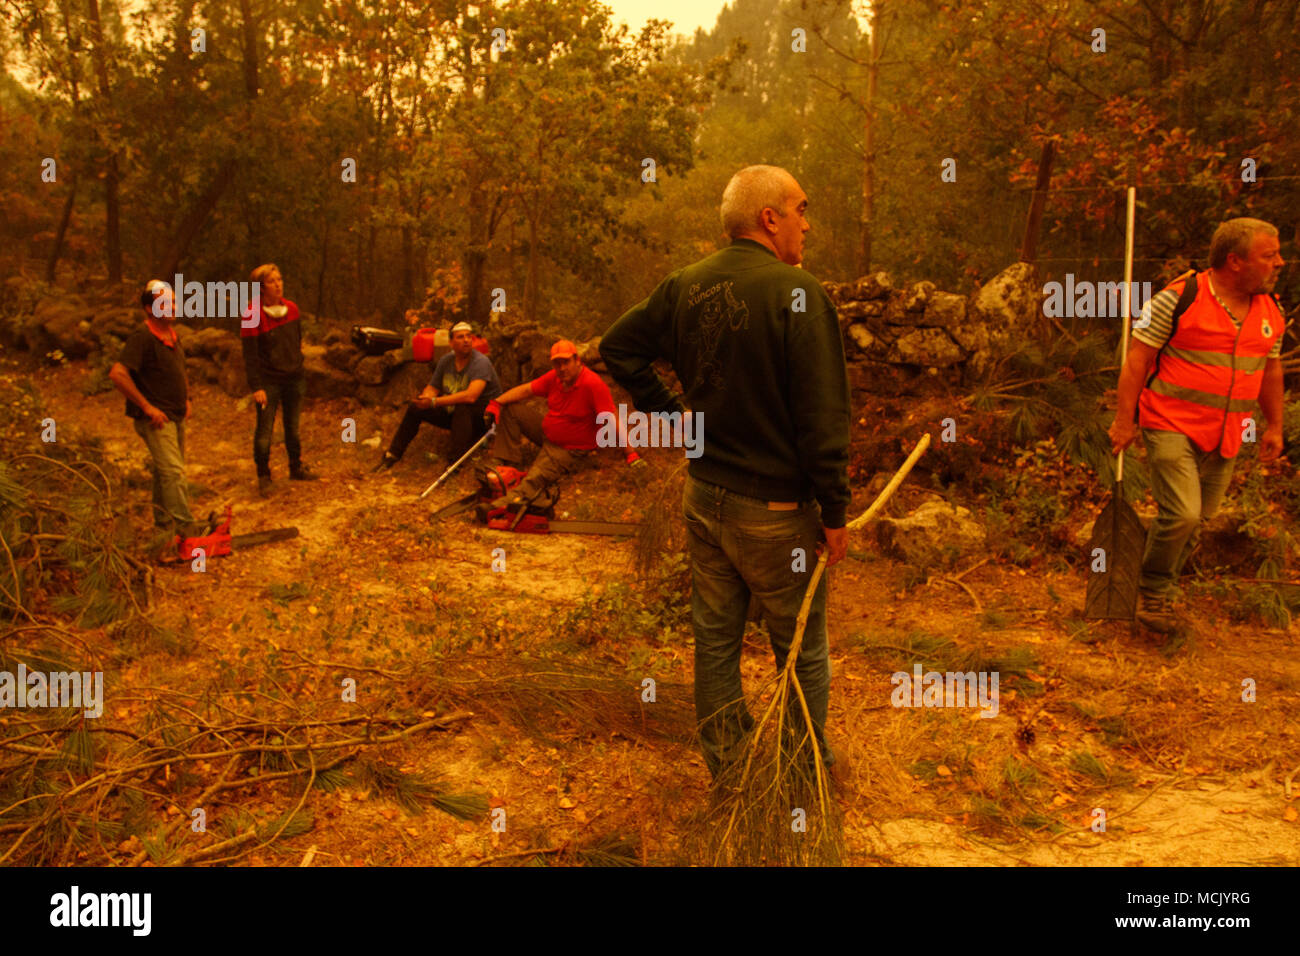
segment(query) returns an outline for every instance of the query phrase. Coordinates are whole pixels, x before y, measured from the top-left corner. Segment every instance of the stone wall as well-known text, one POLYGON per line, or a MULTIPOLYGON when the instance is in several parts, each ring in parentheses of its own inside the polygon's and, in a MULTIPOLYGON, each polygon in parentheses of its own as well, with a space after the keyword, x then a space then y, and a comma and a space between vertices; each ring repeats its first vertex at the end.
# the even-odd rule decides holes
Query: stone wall
MULTIPOLYGON (((900 376, 956 372, 964 379, 977 378, 1021 345, 1038 319, 1042 295, 1030 265, 1016 263, 968 297, 942 291, 926 280, 898 289, 885 271, 850 282, 823 284, 838 310, 849 363, 866 367, 891 366, 896 374, 881 380, 881 388, 890 389, 900 376)), ((37 298, 33 306, 0 324, 2 344, 61 359, 88 359, 96 368, 114 360, 123 340, 141 323, 139 308, 91 301, 77 294, 61 293, 37 298)), ((356 397, 365 405, 400 407, 429 382, 431 365, 413 362, 409 346, 371 357, 354 347, 342 331, 330 331, 322 342, 303 345, 309 397, 356 397)), ((558 336, 535 325, 493 317, 486 332, 494 365, 506 389, 549 370, 549 348, 558 336)), ((187 368, 193 380, 216 384, 234 398, 247 394, 239 336, 222 328, 191 329, 178 324, 187 352, 187 368)), ((612 385, 598 351, 599 337, 577 344, 585 363, 612 385)), ((22 278, 7 279, 1 292, 7 302, 21 294, 22 278)))
POLYGON ((978 378, 1002 358, 1018 348, 1037 320, 1041 295, 1031 265, 1020 263, 1009 267, 969 297, 938 290, 932 282, 922 281, 898 289, 887 272, 880 271, 852 282, 823 284, 837 307, 849 360, 908 367, 914 372, 959 371, 967 378, 978 378))

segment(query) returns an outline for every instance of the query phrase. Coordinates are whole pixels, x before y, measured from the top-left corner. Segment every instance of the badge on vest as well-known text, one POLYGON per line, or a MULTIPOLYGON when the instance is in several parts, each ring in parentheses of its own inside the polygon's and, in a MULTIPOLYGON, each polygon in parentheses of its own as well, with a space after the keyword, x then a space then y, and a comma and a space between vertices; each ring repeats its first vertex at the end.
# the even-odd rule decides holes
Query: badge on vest
POLYGON ((1261 331, 1265 338, 1272 338, 1272 329, 1267 319, 1262 320, 1262 326, 1261 331))

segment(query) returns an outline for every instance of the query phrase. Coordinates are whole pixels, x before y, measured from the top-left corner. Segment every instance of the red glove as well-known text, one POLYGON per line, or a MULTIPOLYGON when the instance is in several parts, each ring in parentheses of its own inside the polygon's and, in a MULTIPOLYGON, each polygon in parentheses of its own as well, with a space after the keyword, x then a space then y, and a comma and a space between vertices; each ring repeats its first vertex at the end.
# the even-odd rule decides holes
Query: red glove
POLYGON ((484 415, 485 420, 489 420, 494 424, 498 423, 501 410, 501 405, 495 400, 490 400, 485 408, 484 415))
POLYGON ((626 457, 626 463, 633 466, 644 463, 638 453, 634 450, 629 450, 626 457))

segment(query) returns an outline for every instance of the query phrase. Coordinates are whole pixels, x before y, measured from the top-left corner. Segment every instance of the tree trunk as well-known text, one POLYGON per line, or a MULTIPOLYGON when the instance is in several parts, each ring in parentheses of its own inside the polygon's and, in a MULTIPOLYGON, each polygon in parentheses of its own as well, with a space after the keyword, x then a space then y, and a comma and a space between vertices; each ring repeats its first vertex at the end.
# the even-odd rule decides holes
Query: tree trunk
POLYGON ((161 277, 170 277, 176 273, 180 263, 187 253, 190 246, 210 217, 221 197, 233 181, 237 162, 232 158, 227 158, 222 164, 208 187, 190 209, 173 234, 164 253, 157 264, 155 275, 161 277))
POLYGON ((68 192, 52 248, 46 265, 45 276, 46 283, 52 284, 55 280, 57 266, 75 202, 76 184, 76 175, 74 171, 69 177, 68 192))
POLYGON ((325 289, 325 284, 328 266, 328 251, 330 218, 327 214, 323 218, 320 267, 318 272, 315 307, 315 315, 320 316, 324 307, 325 289))
POLYGON ((1036 184, 1028 215, 1020 260, 1031 264, 1036 262, 1037 246, 1055 152, 1055 141, 1048 140, 1042 146, 1036 184))
MULTIPOLYGON (((539 248, 538 235, 539 231, 538 226, 539 212, 536 207, 529 211, 528 223, 529 241, 529 252, 525 293, 525 314, 528 322, 537 322, 539 310, 538 267, 539 248)), ((535 199, 536 204, 541 202, 535 199)))
POLYGON ((874 205, 874 170, 875 156, 874 147, 876 116, 875 104, 881 49, 880 37, 883 1, 877 0, 872 6, 870 34, 870 53, 867 68, 867 88, 864 105, 865 112, 864 117, 862 195, 862 204, 859 223, 859 245, 857 261, 857 274, 861 276, 870 273, 872 254, 872 229, 874 205))
POLYGON ((251 6, 251 0, 240 0, 240 6, 243 47, 243 73, 247 100, 251 103, 258 97, 260 86, 258 68, 257 41, 257 29, 251 6))
MULTIPOLYGON (((115 151, 109 151, 105 164, 106 249, 108 269, 108 280, 110 284, 120 283, 122 276, 122 263, 120 233, 118 157, 115 151)), ((99 91, 103 104, 99 111, 101 118, 111 113, 112 101, 98 0, 87 0, 87 16, 91 28, 93 44, 92 53, 99 91)), ((101 127, 100 135, 102 141, 107 142, 101 127)))

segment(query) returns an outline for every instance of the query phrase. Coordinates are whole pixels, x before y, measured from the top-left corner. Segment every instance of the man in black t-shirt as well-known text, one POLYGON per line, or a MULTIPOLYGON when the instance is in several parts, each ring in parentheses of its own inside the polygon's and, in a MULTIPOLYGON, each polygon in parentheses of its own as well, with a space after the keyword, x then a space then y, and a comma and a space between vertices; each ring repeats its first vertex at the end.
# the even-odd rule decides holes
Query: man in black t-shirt
POLYGON ((202 532, 191 513, 184 467, 184 424, 190 413, 184 351, 176 333, 172 290, 164 283, 153 279, 141 295, 144 324, 128 337, 116 362, 109 372, 111 381, 126 398, 125 410, 151 453, 153 472, 153 510, 155 526, 164 532, 191 535, 202 532))

